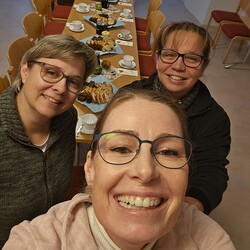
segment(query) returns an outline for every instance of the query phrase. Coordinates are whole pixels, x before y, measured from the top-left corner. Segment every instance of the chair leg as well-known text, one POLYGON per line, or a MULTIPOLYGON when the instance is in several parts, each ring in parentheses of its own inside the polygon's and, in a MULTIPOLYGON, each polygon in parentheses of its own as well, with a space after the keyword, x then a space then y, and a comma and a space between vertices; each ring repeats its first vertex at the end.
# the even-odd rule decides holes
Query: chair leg
POLYGON ((213 48, 215 49, 219 39, 221 32, 221 24, 219 24, 219 25, 216 32, 213 42, 213 48))
POLYGON ((233 39, 231 39, 230 43, 226 52, 225 56, 223 60, 223 64, 225 64, 227 59, 232 47, 234 41, 234 37, 233 39))
POLYGON ((206 27, 206 30, 207 32, 210 25, 212 18, 212 16, 210 16, 210 18, 206 27))

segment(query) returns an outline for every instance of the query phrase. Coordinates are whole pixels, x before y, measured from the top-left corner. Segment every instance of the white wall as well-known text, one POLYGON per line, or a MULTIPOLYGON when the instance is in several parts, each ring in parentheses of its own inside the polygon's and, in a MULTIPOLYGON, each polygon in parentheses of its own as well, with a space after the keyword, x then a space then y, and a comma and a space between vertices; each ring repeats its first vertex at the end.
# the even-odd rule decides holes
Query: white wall
POLYGON ((183 0, 185 6, 196 18, 202 25, 206 25, 208 21, 210 16, 211 10, 218 9, 224 10, 235 11, 239 2, 239 0, 183 0))

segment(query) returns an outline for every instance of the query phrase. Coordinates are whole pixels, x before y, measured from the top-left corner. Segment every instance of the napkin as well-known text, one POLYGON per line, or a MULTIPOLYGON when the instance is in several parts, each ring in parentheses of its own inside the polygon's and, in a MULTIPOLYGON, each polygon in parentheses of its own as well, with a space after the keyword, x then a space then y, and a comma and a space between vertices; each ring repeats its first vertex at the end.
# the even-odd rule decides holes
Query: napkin
POLYGON ((131 42, 120 40, 116 40, 116 42, 115 40, 116 44, 127 46, 133 46, 133 42, 131 42))
POLYGON ((121 5, 126 6, 132 6, 132 4, 131 3, 120 2, 117 4, 121 5))
POLYGON ((117 69, 121 75, 137 76, 138 76, 138 71, 136 70, 130 70, 122 68, 119 68, 117 69))
POLYGON ((131 17, 130 19, 128 18, 119 17, 118 19, 121 21, 128 22, 134 22, 134 21, 131 17))

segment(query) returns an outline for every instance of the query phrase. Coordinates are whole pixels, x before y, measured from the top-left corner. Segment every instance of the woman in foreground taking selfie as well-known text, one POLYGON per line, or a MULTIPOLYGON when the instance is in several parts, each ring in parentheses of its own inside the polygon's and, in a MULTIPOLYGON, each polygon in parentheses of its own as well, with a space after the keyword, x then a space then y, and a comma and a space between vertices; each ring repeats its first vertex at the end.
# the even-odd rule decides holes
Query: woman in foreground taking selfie
POLYGON ((84 167, 89 193, 78 194, 71 200, 52 207, 47 213, 36 218, 31 222, 25 221, 12 229, 10 237, 3 249, 109 249, 137 250, 144 249, 228 249, 235 249, 229 237, 221 227, 209 217, 198 210, 195 206, 184 203, 185 195, 190 171, 189 162, 192 151, 192 146, 187 137, 184 117, 181 109, 169 99, 149 90, 139 90, 121 89, 114 97, 101 114, 96 127, 91 148, 87 155, 87 159, 84 167))

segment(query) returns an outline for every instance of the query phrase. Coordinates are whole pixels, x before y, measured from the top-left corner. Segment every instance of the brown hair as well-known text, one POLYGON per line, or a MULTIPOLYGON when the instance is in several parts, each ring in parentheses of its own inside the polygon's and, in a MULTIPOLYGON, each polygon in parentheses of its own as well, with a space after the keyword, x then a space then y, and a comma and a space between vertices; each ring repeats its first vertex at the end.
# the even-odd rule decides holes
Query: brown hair
POLYGON ((158 53, 158 51, 162 50, 170 36, 175 32, 175 36, 183 34, 181 32, 185 31, 192 32, 197 34, 201 37, 204 42, 203 46, 203 50, 204 62, 208 64, 211 46, 211 38, 208 32, 202 27, 195 24, 191 22, 174 22, 166 25, 161 29, 157 37, 154 42, 154 53, 158 53))

